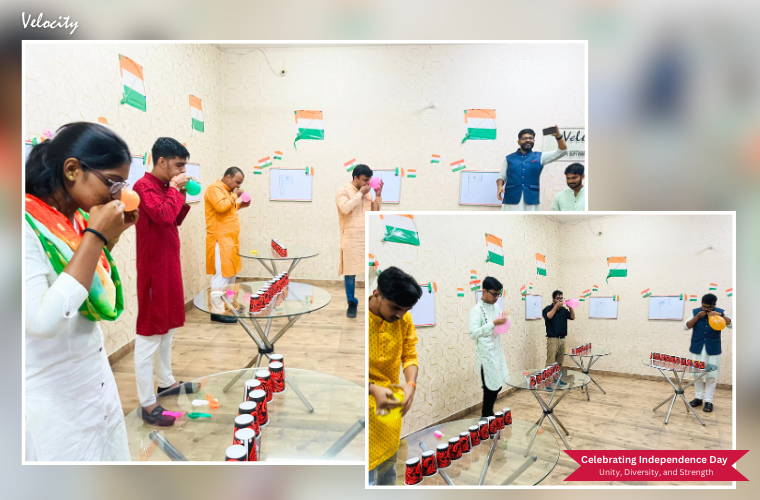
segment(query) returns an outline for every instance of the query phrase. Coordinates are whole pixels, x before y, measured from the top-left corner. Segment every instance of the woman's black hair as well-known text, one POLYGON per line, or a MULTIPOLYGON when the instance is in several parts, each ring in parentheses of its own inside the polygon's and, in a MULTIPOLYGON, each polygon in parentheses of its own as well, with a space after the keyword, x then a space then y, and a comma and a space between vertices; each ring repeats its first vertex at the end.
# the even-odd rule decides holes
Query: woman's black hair
POLYGON ((404 307, 413 307, 422 296, 422 289, 414 278, 397 267, 389 267, 379 275, 377 284, 378 290, 384 298, 395 303, 399 306, 404 307))
POLYGON ((85 164, 84 168, 92 170, 104 170, 117 168, 126 163, 131 163, 131 154, 125 141, 109 128, 96 123, 84 122, 74 122, 59 128, 55 137, 34 146, 25 164, 25 192, 44 200, 60 189, 65 189, 63 167, 67 159, 74 158, 85 164))

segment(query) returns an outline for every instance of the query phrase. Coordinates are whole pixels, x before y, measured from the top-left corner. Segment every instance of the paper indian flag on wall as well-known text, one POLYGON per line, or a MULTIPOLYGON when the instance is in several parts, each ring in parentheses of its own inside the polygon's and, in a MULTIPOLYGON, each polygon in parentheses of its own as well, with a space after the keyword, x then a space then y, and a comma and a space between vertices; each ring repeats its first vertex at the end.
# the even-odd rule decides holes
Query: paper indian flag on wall
POLYGON ((710 283, 709 290, 717 290, 717 284, 715 283, 710 283))
POLYGON ((276 160, 282 160, 282 154, 284 154, 280 151, 275 151, 274 158, 276 160))
POLYGON ((627 277, 627 264, 626 257, 607 257, 608 271, 607 282, 610 277, 627 277))
POLYGON ((465 296, 463 288, 457 288, 457 296, 459 297, 463 297, 465 296))
POLYGON ((138 64, 126 56, 119 54, 119 59, 120 73, 124 94, 120 104, 127 104, 142 111, 146 111, 146 95, 143 70, 142 66, 138 64))
POLYGON ((651 292, 650 288, 644 289, 641 293, 642 298, 646 298, 650 296, 651 296, 651 292))
POLYGON ((465 163, 463 159, 450 163, 450 165, 453 173, 461 170, 464 170, 466 167, 465 163))
POLYGON ((266 157, 264 158, 263 158, 258 161, 258 165, 261 169, 266 168, 272 165, 272 162, 270 157, 266 157))
POLYGON ((431 162, 432 164, 436 164, 440 163, 440 155, 436 154, 432 154, 431 158, 431 162))
POLYGON ((493 235, 486 233, 486 243, 488 255, 487 256, 487 262, 492 262, 499 265, 504 266, 503 244, 501 239, 493 235))
POLYGON ((471 291, 475 291, 480 289, 480 286, 481 280, 472 280, 471 279, 470 284, 471 291))
POLYGON ((547 275, 545 259, 545 256, 541 254, 537 253, 535 255, 536 259, 537 273, 539 275, 545 276, 547 275))
POLYGON ((352 172, 355 167, 357 166, 357 162, 355 158, 351 160, 348 160, 350 161, 344 163, 344 167, 345 167, 347 172, 352 172))
POLYGON ((324 136, 323 115, 322 111, 297 110, 295 112, 295 120, 297 128, 297 136, 293 144, 299 140, 309 139, 312 140, 324 140, 324 136))
POLYGON ((467 140, 496 140, 496 129, 495 120, 496 116, 495 109, 468 109, 464 111, 465 121, 467 125, 467 133, 461 142, 463 143, 467 140))
POLYGON ((413 215, 407 214, 400 215, 392 214, 379 215, 385 224, 386 232, 384 241, 408 244, 416 246, 420 246, 420 241, 413 215))
POLYGON ((192 129, 200 132, 204 132, 204 123, 203 119, 202 110, 201 100, 193 95, 189 95, 189 99, 191 120, 192 129))

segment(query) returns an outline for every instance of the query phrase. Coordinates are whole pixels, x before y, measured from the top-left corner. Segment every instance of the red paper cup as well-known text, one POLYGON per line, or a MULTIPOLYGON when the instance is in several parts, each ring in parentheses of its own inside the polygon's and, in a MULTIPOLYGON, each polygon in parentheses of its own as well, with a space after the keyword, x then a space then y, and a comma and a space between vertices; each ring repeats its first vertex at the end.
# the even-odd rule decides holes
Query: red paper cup
POLYGON ((278 362, 282 363, 283 367, 283 371, 284 369, 284 359, 283 355, 275 353, 274 353, 269 356, 270 362, 278 362))
POLYGON ((266 392, 267 396, 267 402, 271 402, 273 398, 273 389, 271 381, 271 373, 267 370, 257 370, 255 374, 256 379, 260 381, 262 385, 262 389, 266 392))
POLYGON ((260 432, 256 410, 256 403, 252 401, 245 401, 239 405, 239 415, 251 415, 253 418, 253 429, 258 436, 260 432))
POLYGON ((284 374, 283 366, 281 362, 274 361, 269 363, 269 369, 271 376, 270 380, 272 387, 272 391, 275 393, 281 393, 285 391, 285 387, 284 374))
POLYGON ((244 401, 252 401, 250 394, 253 390, 261 389, 261 381, 254 379, 248 379, 244 384, 244 401))
POLYGON ((489 428, 487 420, 480 420, 478 424, 479 425, 479 429, 480 437, 481 441, 485 441, 489 439, 489 428))
POLYGON ((498 429, 495 416, 490 416, 488 417, 487 417, 489 433, 491 435, 495 435, 498 429))
POLYGON ((509 408, 505 408, 502 410, 504 417, 504 423, 505 427, 507 426, 512 425, 512 418, 511 409, 509 408))
POLYGON ((479 445, 481 441, 480 438, 478 425, 473 425, 468 428, 469 434, 470 434, 470 438, 471 446, 474 447, 479 445))
POLYGON ((256 440, 256 434, 251 428, 244 428, 236 432, 234 441, 236 445, 242 445, 246 450, 246 461, 257 461, 256 440))
POLYGON ((468 431, 464 431, 459 434, 459 446, 462 454, 470 453, 471 449, 470 440, 468 431))
POLYGON ((437 467, 439 470, 448 468, 451 464, 451 460, 449 457, 448 448, 449 448, 448 444, 443 443, 436 446, 436 455, 437 467))
POLYGON ((256 429, 254 426, 254 416, 250 414, 241 414, 234 418, 233 444, 240 444, 234 442, 235 433, 240 430, 245 429, 251 429, 256 435, 256 429))
POLYGON ((462 451, 460 446, 458 437, 451 437, 448 442, 449 456, 451 460, 458 460, 462 455, 462 451))
POLYGON ((257 413, 256 411, 259 426, 262 427, 266 426, 269 422, 269 418, 267 408, 267 402, 266 391, 259 389, 251 391, 251 397, 253 401, 257 404, 257 413))
POLYGON ((233 445, 228 447, 227 446, 225 461, 236 461, 240 462, 242 461, 246 461, 247 455, 247 451, 244 446, 238 445, 233 445))
POLYGON ((437 471, 435 455, 435 451, 429 450, 422 453, 421 462, 421 468, 422 476, 425 477, 433 476, 437 471))
POLYGON ((501 412, 496 412, 495 414, 496 426, 498 430, 502 430, 505 426, 504 421, 504 414, 501 412))
POLYGON ((405 485, 415 485, 421 483, 423 478, 422 476, 420 458, 418 457, 414 457, 406 460, 405 485))

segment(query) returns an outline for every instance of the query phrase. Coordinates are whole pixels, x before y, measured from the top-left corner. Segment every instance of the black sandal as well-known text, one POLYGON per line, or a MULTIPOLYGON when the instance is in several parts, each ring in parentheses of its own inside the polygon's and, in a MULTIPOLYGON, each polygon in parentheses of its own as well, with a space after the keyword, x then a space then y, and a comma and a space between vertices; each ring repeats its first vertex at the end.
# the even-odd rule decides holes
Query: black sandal
POLYGON ((165 409, 159 405, 151 412, 146 412, 148 411, 141 407, 141 415, 144 422, 148 424, 160 426, 172 426, 176 420, 175 416, 163 415, 165 409))
POLYGON ((172 395, 176 395, 180 394, 183 389, 187 394, 196 392, 199 388, 198 384, 194 384, 191 382, 184 382, 180 381, 177 386, 165 388, 157 387, 157 396, 160 397, 172 395))
POLYGON ((703 412, 712 412, 713 410, 713 404, 710 402, 706 402, 704 405, 703 412))

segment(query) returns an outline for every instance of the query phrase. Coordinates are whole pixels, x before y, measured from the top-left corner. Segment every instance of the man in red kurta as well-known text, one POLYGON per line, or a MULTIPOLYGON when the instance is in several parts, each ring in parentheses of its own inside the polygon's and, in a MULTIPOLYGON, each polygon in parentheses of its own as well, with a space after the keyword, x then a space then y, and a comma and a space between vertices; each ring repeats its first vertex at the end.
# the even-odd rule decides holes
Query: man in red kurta
MULTIPOLYGON (((159 138, 152 148, 153 170, 135 183, 134 189, 140 196, 140 217, 136 226, 137 257, 136 261, 138 302, 137 332, 134 351, 137 389, 143 419, 147 423, 164 426, 174 424, 174 417, 162 415, 164 409, 157 403, 153 387, 153 356, 158 350, 158 394, 172 387, 179 389, 182 382, 176 382, 172 374, 171 363, 171 339, 176 328, 183 326, 185 319, 184 297, 180 258, 180 241, 178 228, 191 208, 185 201, 185 184, 189 179, 185 173, 185 165, 189 156, 188 150, 176 140, 169 138, 159 138)), ((189 393, 193 387, 187 387, 189 393)))

